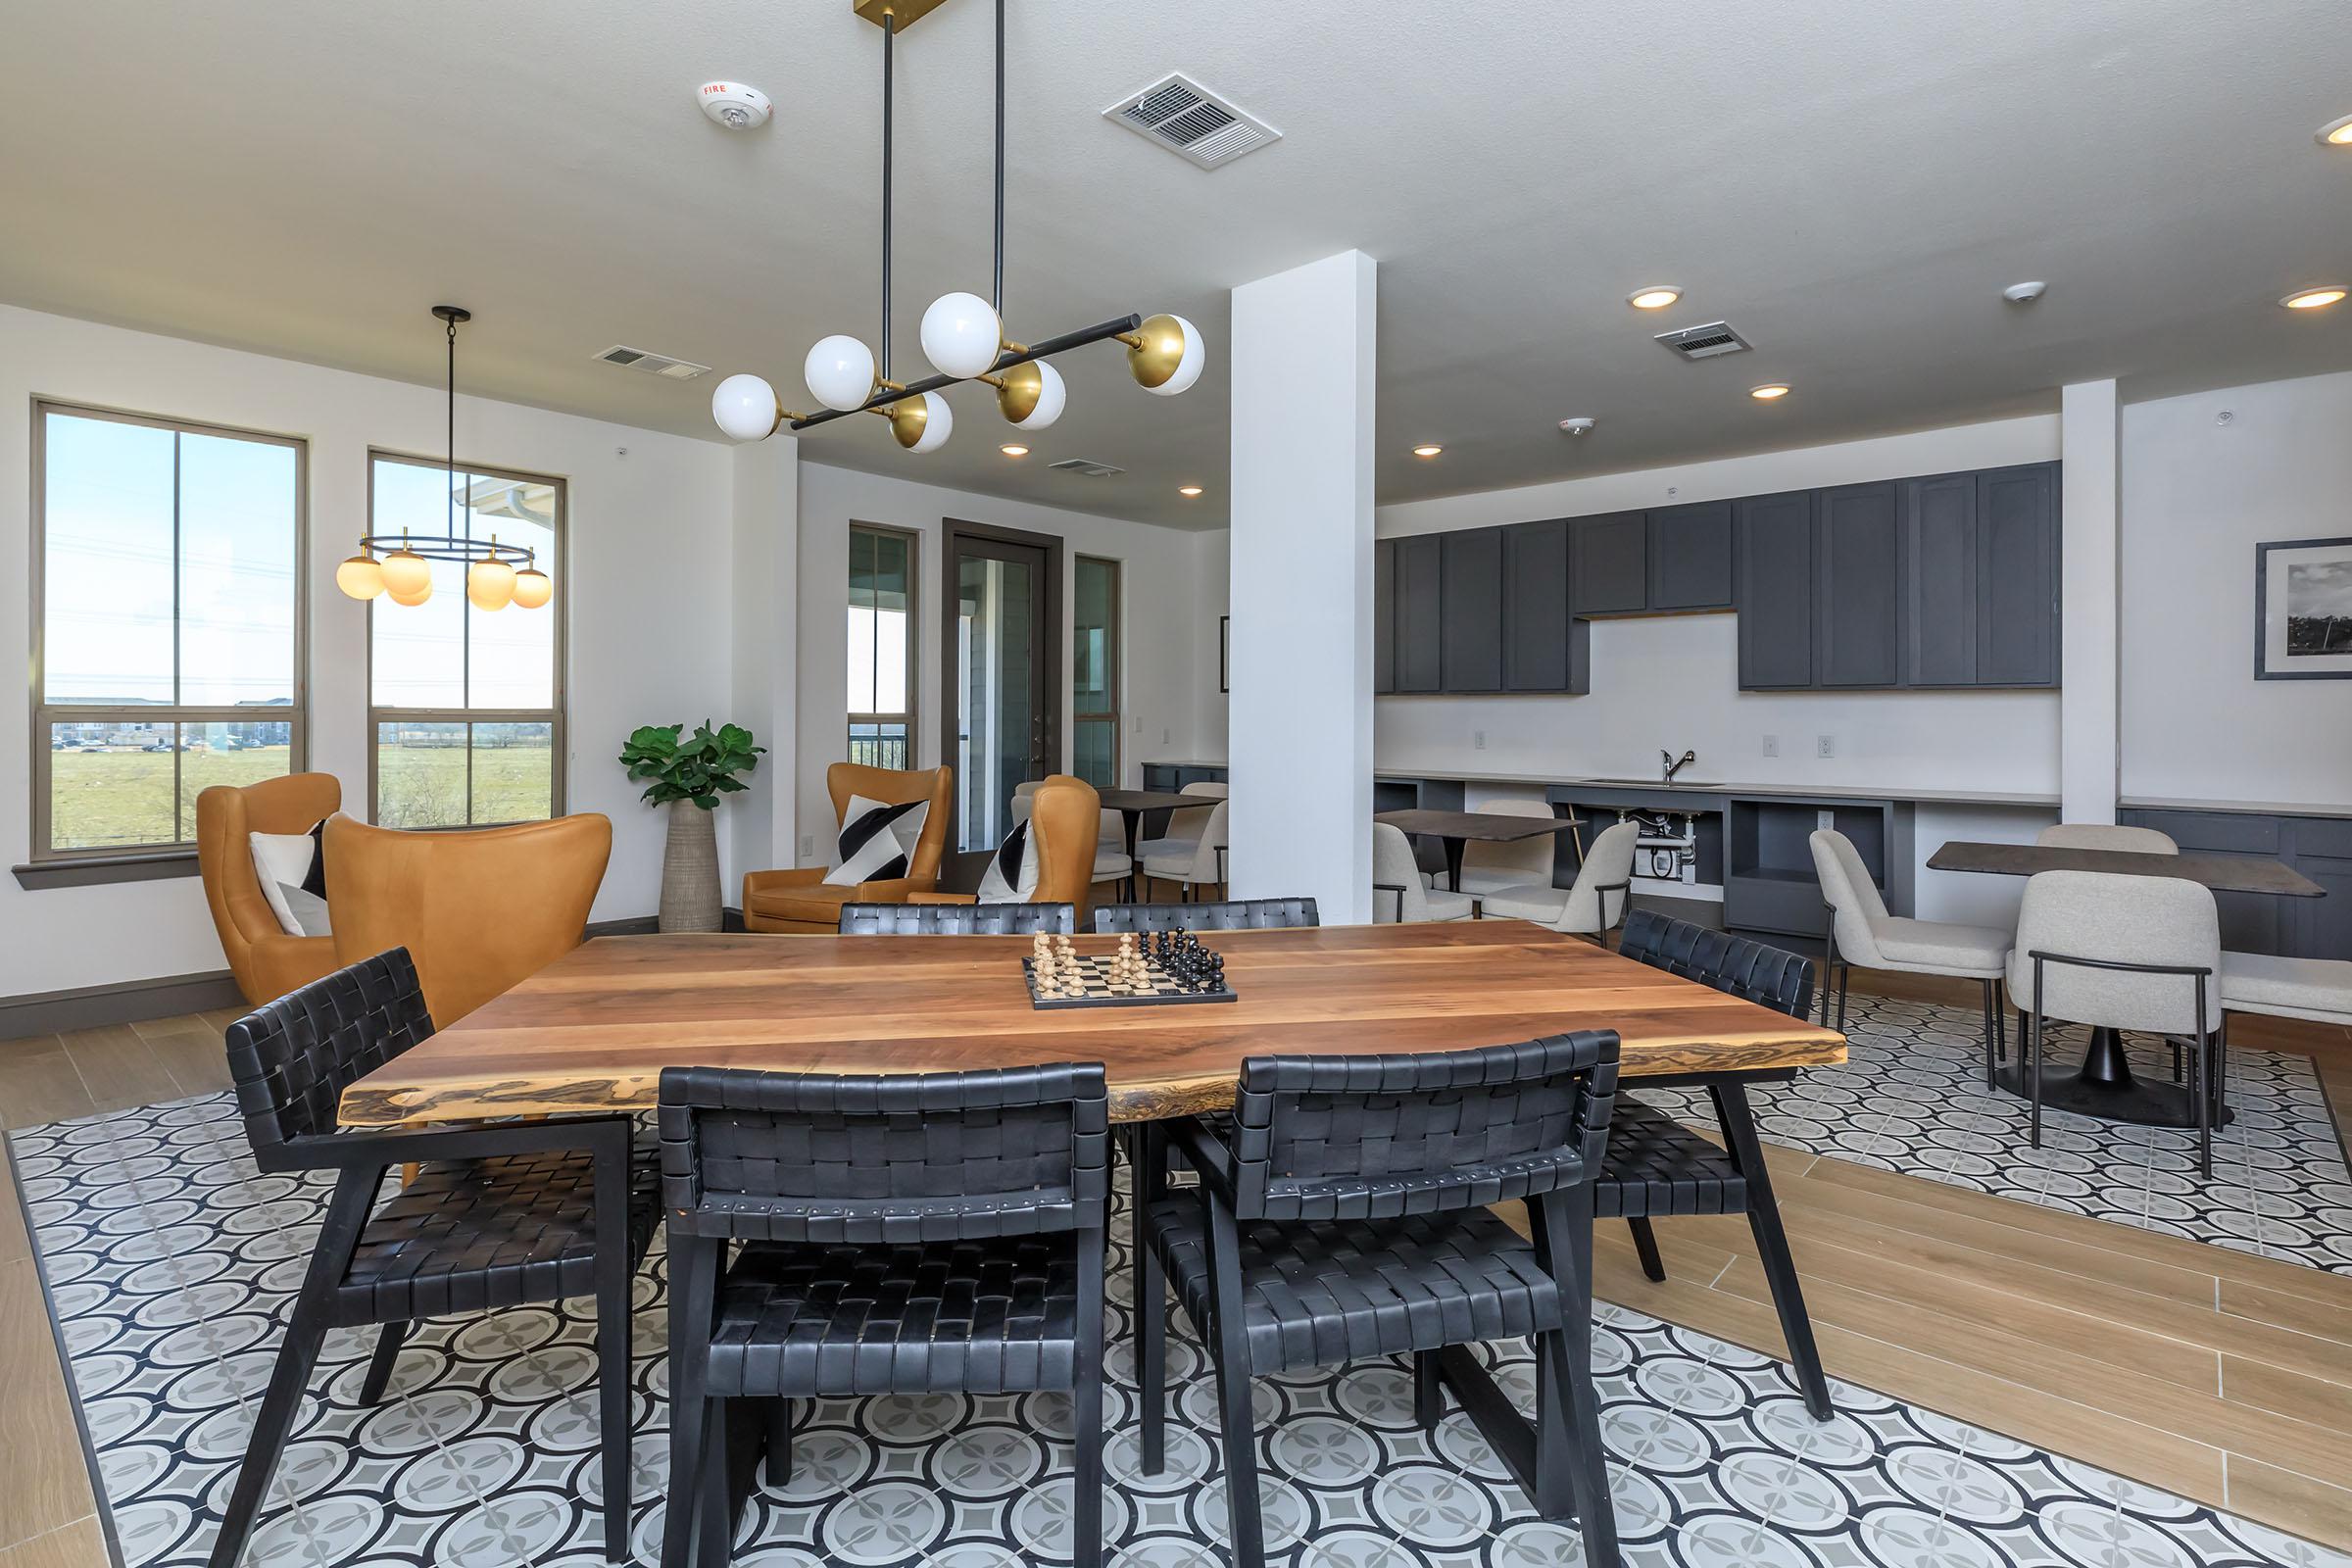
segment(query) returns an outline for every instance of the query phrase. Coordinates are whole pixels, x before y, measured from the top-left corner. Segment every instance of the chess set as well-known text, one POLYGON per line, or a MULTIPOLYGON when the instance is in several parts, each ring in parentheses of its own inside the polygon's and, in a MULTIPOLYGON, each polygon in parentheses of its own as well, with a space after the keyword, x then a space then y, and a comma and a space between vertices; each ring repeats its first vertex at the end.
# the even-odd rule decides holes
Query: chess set
POLYGON ((1023 959, 1023 968, 1035 1008, 1054 1008, 1236 1002, 1237 998, 1225 981, 1223 956, 1205 946, 1189 931, 1160 931, 1142 934, 1121 933, 1114 954, 1077 955, 1068 936, 1036 935, 1032 954, 1023 959))

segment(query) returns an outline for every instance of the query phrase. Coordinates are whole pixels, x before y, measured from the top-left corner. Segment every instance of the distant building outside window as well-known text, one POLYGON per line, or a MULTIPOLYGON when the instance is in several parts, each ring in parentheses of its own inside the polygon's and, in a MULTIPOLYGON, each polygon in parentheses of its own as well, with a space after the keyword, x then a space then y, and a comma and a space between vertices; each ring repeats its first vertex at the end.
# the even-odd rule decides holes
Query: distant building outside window
POLYGON ((1074 561, 1072 748, 1074 773, 1100 789, 1119 786, 1120 777, 1120 564, 1115 562, 1080 556, 1074 561))
POLYGON ((903 531, 856 523, 851 527, 847 623, 847 684, 848 760, 865 765, 895 769, 911 767, 916 661, 914 599, 916 536, 903 531))

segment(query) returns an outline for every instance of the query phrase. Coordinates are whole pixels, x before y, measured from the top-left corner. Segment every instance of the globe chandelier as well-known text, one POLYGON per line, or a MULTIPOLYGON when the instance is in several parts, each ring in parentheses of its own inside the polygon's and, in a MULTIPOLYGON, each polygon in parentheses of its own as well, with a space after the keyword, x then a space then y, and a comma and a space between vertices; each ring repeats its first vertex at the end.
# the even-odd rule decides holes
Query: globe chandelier
POLYGON ((898 29, 927 15, 944 0, 854 0, 856 13, 883 28, 883 109, 879 355, 853 334, 829 334, 808 350, 803 378, 821 411, 804 414, 787 411, 767 380, 751 373, 730 374, 712 392, 712 416, 721 430, 736 441, 760 441, 786 425, 797 431, 863 411, 883 416, 903 449, 921 454, 945 445, 954 421, 943 389, 975 380, 993 387, 1002 417, 1022 432, 1040 431, 1056 421, 1065 406, 1065 386, 1050 357, 1106 339, 1124 344, 1131 375, 1146 391, 1164 396, 1179 394, 1197 382, 1205 360, 1202 338, 1192 322, 1175 315, 1126 316, 1030 345, 1008 339, 1004 330, 1005 89, 1004 0, 996 2, 996 45, 993 288, 988 300, 966 290, 945 293, 924 311, 919 335, 923 352, 936 373, 907 383, 892 379, 893 52, 898 29))
POLYGON ((448 348, 447 407, 449 513, 444 536, 413 537, 410 533, 363 535, 360 553, 338 564, 335 580, 339 589, 350 598, 368 602, 382 596, 403 607, 418 607, 432 598, 431 561, 466 563, 466 594, 470 604, 481 611, 498 611, 512 604, 530 610, 546 606, 553 597, 553 579, 536 568, 534 552, 528 547, 500 543, 494 533, 487 543, 458 534, 456 514, 459 480, 454 455, 456 339, 458 324, 470 319, 470 312, 459 306, 433 306, 431 314, 445 323, 448 348))

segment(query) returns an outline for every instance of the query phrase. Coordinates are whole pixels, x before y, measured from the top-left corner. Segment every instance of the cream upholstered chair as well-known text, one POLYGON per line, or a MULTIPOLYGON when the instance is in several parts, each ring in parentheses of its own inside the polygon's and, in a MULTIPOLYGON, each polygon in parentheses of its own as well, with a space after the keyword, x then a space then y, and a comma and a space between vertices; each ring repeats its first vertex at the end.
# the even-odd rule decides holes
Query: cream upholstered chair
POLYGON ((2352 1029, 2352 960, 2309 958, 2225 952, 2221 955, 2220 987, 2225 1011, 2235 1011, 2336 1024, 2352 1029))
MULTIPOLYGON (((1478 895, 1498 894, 1519 898, 1551 892, 1556 861, 1557 833, 1499 843, 1474 840, 1464 843, 1459 891, 1478 895)), ((1506 799, 1487 803, 1478 809, 1494 815, 1516 815, 1550 820, 1557 816, 1547 802, 1506 799)))
POLYGON ((1126 852, 1124 816, 1118 809, 1104 808, 1101 813, 1101 827, 1098 839, 1093 880, 1096 885, 1124 883, 1134 874, 1135 862, 1126 852))
POLYGON ((1535 921, 1557 930, 1603 940, 1606 932, 1622 924, 1630 906, 1630 886, 1640 828, 1631 820, 1615 823, 1596 836, 1587 853, 1573 887, 1563 892, 1549 887, 1513 890, 1484 896, 1485 915, 1492 918, 1512 917, 1535 921))
MULTIPOLYGON (((1147 853, 1143 858, 1142 871, 1147 883, 1153 879, 1178 882, 1183 886, 1185 902, 1192 902, 1196 886, 1216 885, 1222 895, 1227 877, 1228 813, 1229 802, 1218 798, 1211 807, 1199 840, 1188 845, 1181 841, 1157 841, 1171 844, 1171 848, 1156 854, 1147 853)), ((1151 894, 1147 885, 1145 897, 1148 903, 1151 894)))
POLYGON ((1197 847, 1212 813, 1215 803, 1229 798, 1229 786, 1223 782, 1199 781, 1182 786, 1178 793, 1200 798, 1200 807, 1172 809, 1160 837, 1143 840, 1137 848, 1141 858, 1190 852, 1197 847))
POLYGON ((1831 992, 1836 990, 1836 1027, 1843 1028, 1851 967, 1974 979, 1982 986, 1987 1084, 2006 1049, 1998 987, 2008 967, 2012 934, 1999 928, 1890 916, 1865 863, 1849 839, 1831 828, 1812 832, 1809 842, 1824 899, 1830 910, 1821 995, 1824 1025, 1831 1023, 1831 992))
POLYGON ((1478 901, 1468 895, 1428 889, 1418 866, 1411 843, 1401 830, 1390 824, 1375 822, 1372 828, 1373 919, 1377 924, 1392 919, 1399 923, 1447 922, 1472 918, 1477 912, 1478 901))
POLYGON ((2187 879, 2061 870, 2035 874, 2027 883, 2006 977, 2010 995, 2033 1021, 2021 1046, 2021 1073, 2032 1102, 2031 1139, 2039 1148, 2041 1042, 2046 1021, 2060 1020, 2099 1027, 2159 1033, 2189 1049, 2189 1095, 2196 1111, 2201 1173, 2212 1176, 2210 1129, 2221 1101, 2224 1000, 2218 910, 2211 891, 2187 879))
POLYGON ((2173 839, 2158 830, 2133 826, 2082 823, 2059 823, 2044 828, 2036 835, 2036 846, 2120 851, 2154 854, 2177 855, 2180 849, 2173 839))

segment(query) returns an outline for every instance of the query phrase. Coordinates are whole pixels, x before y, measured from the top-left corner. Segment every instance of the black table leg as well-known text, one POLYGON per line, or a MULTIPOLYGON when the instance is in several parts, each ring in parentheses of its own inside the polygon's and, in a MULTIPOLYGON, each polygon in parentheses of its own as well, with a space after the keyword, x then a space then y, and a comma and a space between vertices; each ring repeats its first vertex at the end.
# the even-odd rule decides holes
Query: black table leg
POLYGON ((1448 890, 1457 893, 1461 891, 1461 874, 1466 841, 1459 838, 1447 837, 1443 840, 1448 879, 1448 890))
MULTIPOLYGON (((2190 1086, 2138 1080, 2132 1069, 2119 1031, 2099 1026, 2090 1030, 2087 1047, 2080 1066, 2070 1071, 2064 1061, 2038 1063, 2044 1109, 2060 1109, 2099 1119, 2140 1125, 2193 1128, 2198 1124, 2190 1086)), ((2023 1073, 2024 1056, 2022 1052, 1994 1075, 1996 1086, 2023 1099, 2028 1095, 2023 1073)), ((2234 1114, 2225 1103, 2215 1107, 2213 1127, 2229 1125, 2234 1114)))

